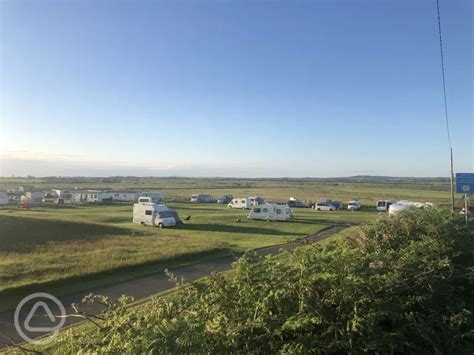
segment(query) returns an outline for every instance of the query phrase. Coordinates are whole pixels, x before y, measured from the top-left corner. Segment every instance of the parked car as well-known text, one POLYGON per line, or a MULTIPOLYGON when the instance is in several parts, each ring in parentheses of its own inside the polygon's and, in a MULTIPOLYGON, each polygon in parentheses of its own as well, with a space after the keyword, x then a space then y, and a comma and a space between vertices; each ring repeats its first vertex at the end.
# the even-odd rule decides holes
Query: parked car
POLYGON ((217 198, 217 203, 220 204, 228 204, 231 200, 232 202, 233 196, 229 194, 221 196, 218 200, 217 198))
POLYGON ((314 207, 316 211, 335 211, 336 209, 336 208, 332 203, 322 202, 317 202, 314 207))
POLYGON ((348 203, 348 210, 351 211, 355 211, 360 209, 361 207, 361 203, 357 200, 353 200, 348 203))

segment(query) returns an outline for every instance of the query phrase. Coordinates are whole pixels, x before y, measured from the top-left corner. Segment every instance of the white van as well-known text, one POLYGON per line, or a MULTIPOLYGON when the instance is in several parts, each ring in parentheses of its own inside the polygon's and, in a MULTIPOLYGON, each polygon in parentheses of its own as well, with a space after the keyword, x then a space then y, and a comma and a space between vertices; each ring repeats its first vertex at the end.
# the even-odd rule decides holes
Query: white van
POLYGON ((252 204, 250 199, 248 198, 234 198, 227 206, 230 208, 249 209, 252 207, 252 204))
POLYGON ((378 200, 376 204, 376 211, 383 212, 388 212, 390 205, 391 205, 397 202, 394 201, 392 200, 378 200))
POLYGON ((276 204, 264 203, 264 204, 253 206, 248 216, 249 219, 265 220, 270 221, 284 221, 290 219, 292 215, 291 209, 286 205, 280 205, 276 204))
MULTIPOLYGON (((133 205, 133 223, 145 225, 156 226, 161 228, 168 227, 176 225, 176 221, 171 212, 166 205, 162 204, 158 204, 151 202, 140 202, 133 205)), ((143 198, 139 198, 139 200, 143 198)))

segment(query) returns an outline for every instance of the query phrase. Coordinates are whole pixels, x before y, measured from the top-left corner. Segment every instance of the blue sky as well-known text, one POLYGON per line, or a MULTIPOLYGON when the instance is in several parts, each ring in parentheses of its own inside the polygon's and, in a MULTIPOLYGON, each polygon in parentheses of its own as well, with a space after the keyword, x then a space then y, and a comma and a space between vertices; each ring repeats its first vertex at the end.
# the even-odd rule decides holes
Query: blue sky
MULTIPOLYGON (((411 176, 447 176, 449 172, 448 150, 444 119, 435 0, 397 1, 328 1, 18 1, 0 1, 1 57, 1 152, 0 175, 163 175, 214 176, 344 176, 361 174, 411 176)), ((473 137, 472 4, 470 0, 441 0, 449 111, 456 171, 473 171, 473 137)))

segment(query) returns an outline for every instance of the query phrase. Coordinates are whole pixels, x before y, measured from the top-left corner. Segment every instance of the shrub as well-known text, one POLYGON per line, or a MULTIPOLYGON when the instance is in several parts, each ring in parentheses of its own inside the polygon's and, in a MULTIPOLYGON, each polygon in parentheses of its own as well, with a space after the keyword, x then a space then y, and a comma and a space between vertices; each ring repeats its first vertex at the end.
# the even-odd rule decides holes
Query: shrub
POLYGON ((181 284, 179 291, 173 299, 156 298, 134 311, 127 309, 127 298, 112 303, 108 298, 94 297, 108 303, 105 320, 99 322, 96 328, 79 333, 73 329, 63 335, 55 350, 61 353, 84 352, 216 353, 366 353, 451 353, 473 342, 473 268, 474 232, 461 224, 459 217, 446 210, 432 208, 403 213, 397 218, 383 218, 336 243, 306 246, 287 253, 285 258, 260 258, 249 252, 237 262, 231 275, 214 274, 202 282, 181 284))

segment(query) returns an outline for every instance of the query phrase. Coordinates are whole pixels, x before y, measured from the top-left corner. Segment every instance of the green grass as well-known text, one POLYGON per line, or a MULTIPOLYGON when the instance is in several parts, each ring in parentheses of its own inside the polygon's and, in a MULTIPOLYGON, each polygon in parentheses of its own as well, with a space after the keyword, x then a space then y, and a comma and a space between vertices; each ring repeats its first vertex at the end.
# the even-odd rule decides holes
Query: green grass
POLYGON ((443 179, 423 180, 398 180, 388 179, 381 182, 347 180, 295 179, 216 179, 166 178, 120 178, 115 182, 100 178, 0 178, 0 189, 13 188, 23 185, 32 185, 39 189, 46 190, 53 188, 83 188, 149 190, 164 192, 169 206, 176 208, 181 217, 192 216, 185 226, 161 230, 132 224, 132 204, 105 206, 65 206, 45 205, 21 211, 14 206, 0 208, 0 309, 11 308, 12 302, 24 294, 33 290, 47 289, 61 295, 162 270, 167 267, 193 263, 197 261, 255 248, 278 244, 318 231, 325 227, 346 222, 363 224, 375 220, 377 215, 374 211, 375 200, 386 198, 430 201, 439 204, 449 204, 449 187, 443 179), (345 202, 358 198, 363 204, 366 212, 318 212, 306 209, 295 209, 295 218, 289 222, 248 221, 246 217, 248 211, 234 210, 215 204, 195 204, 180 202, 188 199, 192 193, 208 193, 217 196, 228 193, 238 196, 260 195, 276 201, 285 201, 291 196, 314 201, 322 197, 328 197, 345 202))
POLYGON ((84 206, 59 208, 55 206, 36 207, 29 210, 5 209, 0 211, 0 309, 8 308, 24 294, 41 289, 54 290, 60 295, 161 270, 167 267, 192 263, 200 260, 286 242, 318 231, 326 227, 347 221, 362 222, 375 218, 373 213, 322 212, 306 209, 297 209, 295 218, 289 222, 250 221, 246 217, 248 211, 230 209, 216 204, 169 203, 169 206, 176 208, 182 217, 191 216, 190 221, 183 226, 163 230, 131 223, 132 205, 100 206, 84 206))

